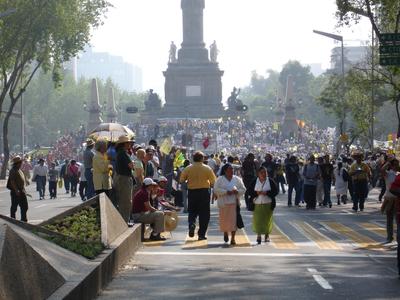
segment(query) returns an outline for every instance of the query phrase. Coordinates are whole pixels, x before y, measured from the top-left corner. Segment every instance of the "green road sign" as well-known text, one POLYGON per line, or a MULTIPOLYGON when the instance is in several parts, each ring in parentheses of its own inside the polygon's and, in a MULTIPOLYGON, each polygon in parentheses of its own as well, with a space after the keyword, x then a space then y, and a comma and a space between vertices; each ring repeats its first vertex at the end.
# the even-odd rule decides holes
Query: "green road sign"
POLYGON ((388 57, 381 56, 380 59, 380 65, 383 66, 400 66, 400 56, 396 56, 388 57))
POLYGON ((382 43, 391 42, 400 42, 400 34, 390 33, 380 34, 380 39, 382 43))
POLYGON ((384 55, 387 54, 400 54, 400 46, 386 45, 384 45, 379 47, 379 53, 384 55))

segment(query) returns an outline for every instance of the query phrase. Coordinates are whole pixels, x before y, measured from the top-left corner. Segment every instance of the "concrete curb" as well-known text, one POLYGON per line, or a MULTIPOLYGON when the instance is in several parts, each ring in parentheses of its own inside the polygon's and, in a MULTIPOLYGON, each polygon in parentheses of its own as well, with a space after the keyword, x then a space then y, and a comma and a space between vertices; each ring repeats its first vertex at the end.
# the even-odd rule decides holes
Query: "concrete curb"
POLYGON ((41 256, 47 262, 65 279, 65 283, 53 292, 47 299, 80 299, 84 300, 89 299, 95 299, 100 292, 104 289, 117 273, 120 268, 131 258, 142 244, 141 237, 141 229, 142 225, 138 224, 130 229, 123 221, 123 224, 114 224, 118 213, 110 203, 107 203, 108 199, 103 195, 100 195, 57 216, 47 221, 43 222, 40 226, 22 222, 0 215, 0 223, 11 227, 16 233, 21 238, 29 245, 32 246, 33 251, 41 256), (111 223, 104 227, 107 231, 107 247, 97 258, 90 260, 63 248, 38 236, 34 232, 42 232, 46 234, 52 233, 46 229, 39 227, 63 218, 76 212, 87 206, 93 205, 97 203, 102 207, 104 217, 101 222, 111 223))
POLYGON ((77 282, 68 282, 47 299, 56 300, 57 299, 74 300, 79 299, 83 300, 90 299, 95 299, 100 292, 104 289, 117 273, 120 267, 126 263, 134 254, 141 245, 141 240, 140 235, 141 229, 141 225, 137 225, 134 227, 129 229, 124 233, 112 244, 110 249, 105 250, 99 257, 92 261, 96 264, 88 274, 81 280, 77 282))

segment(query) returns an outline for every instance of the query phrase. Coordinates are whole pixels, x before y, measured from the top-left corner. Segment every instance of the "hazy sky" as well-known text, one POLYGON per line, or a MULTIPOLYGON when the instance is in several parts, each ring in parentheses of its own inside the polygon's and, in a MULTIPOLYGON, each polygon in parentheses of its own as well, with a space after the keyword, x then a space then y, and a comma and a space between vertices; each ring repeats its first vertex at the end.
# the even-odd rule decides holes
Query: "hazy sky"
MULTIPOLYGON (((268 68, 278 70, 290 59, 295 59, 304 64, 313 63, 322 63, 324 68, 329 67, 331 49, 336 45, 334 41, 312 33, 313 29, 330 32, 339 32, 336 27, 335 10, 335 0, 206 0, 205 19, 205 41, 208 45, 215 39, 220 50, 219 58, 220 68, 226 72, 223 78, 224 100, 233 86, 246 86, 249 82, 252 70, 256 70, 263 75, 268 68)), ((161 72, 167 68, 169 45, 173 39, 179 46, 182 41, 182 25, 180 0, 110 0, 114 6, 108 14, 104 25, 94 32, 92 41, 95 51, 104 51, 116 55, 123 56, 125 61, 138 65, 143 69, 144 89, 154 88, 159 94, 163 95, 164 78, 161 72)), ((368 22, 365 20, 352 29, 339 29, 345 38, 345 45, 357 45, 370 38, 370 27, 368 22)))

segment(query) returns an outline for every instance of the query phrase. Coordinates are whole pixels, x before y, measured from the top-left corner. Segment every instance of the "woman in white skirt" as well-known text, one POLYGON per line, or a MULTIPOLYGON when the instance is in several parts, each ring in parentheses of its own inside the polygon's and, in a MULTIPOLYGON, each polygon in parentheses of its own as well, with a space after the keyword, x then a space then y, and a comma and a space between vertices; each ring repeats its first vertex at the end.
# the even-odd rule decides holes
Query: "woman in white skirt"
POLYGON ((343 163, 339 161, 337 167, 334 172, 335 182, 335 187, 337 199, 337 204, 341 206, 341 199, 344 205, 347 203, 347 198, 348 182, 349 176, 347 170, 343 167, 343 163))
POLYGON ((227 244, 229 240, 229 231, 231 234, 231 245, 236 245, 235 236, 237 229, 237 206, 240 205, 240 199, 245 193, 246 189, 241 178, 234 175, 234 171, 232 165, 226 164, 222 167, 220 175, 216 181, 214 187, 214 192, 217 196, 217 202, 219 209, 219 217, 220 231, 224 233, 224 240, 227 244))

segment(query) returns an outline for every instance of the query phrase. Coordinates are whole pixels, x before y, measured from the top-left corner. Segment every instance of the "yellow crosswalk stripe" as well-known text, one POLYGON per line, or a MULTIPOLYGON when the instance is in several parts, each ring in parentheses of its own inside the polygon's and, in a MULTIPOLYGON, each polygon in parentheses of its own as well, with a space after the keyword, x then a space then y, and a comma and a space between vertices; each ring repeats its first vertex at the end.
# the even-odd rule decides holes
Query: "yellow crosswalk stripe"
POLYGON ((382 237, 386 237, 387 233, 386 234, 386 229, 377 225, 378 224, 370 223, 360 223, 360 226, 367 230, 372 232, 382 237))
POLYGON ((282 232, 278 226, 274 224, 274 226, 272 232, 270 236, 271 241, 274 247, 278 249, 298 249, 298 248, 294 242, 290 240, 290 238, 282 232))
POLYGON ((378 243, 374 240, 367 236, 363 235, 348 227, 339 223, 335 222, 321 222, 321 223, 326 225, 335 231, 345 236, 350 239, 357 244, 362 248, 373 249, 384 249, 382 245, 378 243))
POLYGON ((172 238, 171 233, 169 232, 165 232, 160 235, 164 237, 168 240, 165 241, 155 241, 145 240, 143 243, 144 246, 147 247, 159 247, 163 245, 170 239, 172 238))
POLYGON ((235 247, 251 247, 251 243, 244 229, 238 229, 236 233, 236 235, 235 239, 236 243, 235 247))
POLYGON ((319 249, 328 250, 339 250, 343 249, 338 244, 327 237, 318 231, 316 229, 306 222, 291 222, 293 226, 297 228, 301 232, 309 239, 314 242, 318 247, 319 249))
POLYGON ((208 242, 207 240, 203 240, 199 241, 198 238, 198 236, 196 235, 192 238, 187 235, 186 238, 185 243, 182 247, 182 249, 186 250, 195 249, 204 249, 208 248, 208 242))

